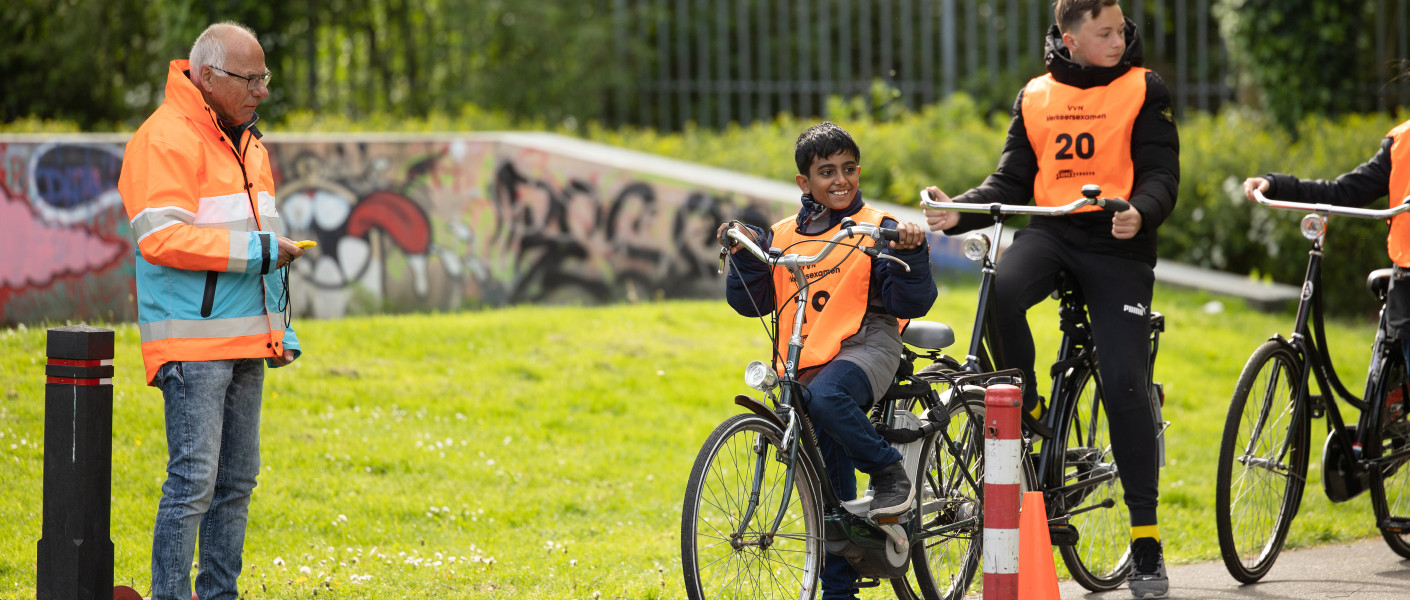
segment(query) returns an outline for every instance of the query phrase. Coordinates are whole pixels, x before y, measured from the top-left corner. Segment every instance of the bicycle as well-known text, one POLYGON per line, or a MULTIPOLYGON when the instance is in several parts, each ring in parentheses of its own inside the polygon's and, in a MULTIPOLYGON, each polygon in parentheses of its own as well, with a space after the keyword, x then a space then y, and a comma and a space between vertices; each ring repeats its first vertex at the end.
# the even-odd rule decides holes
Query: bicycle
MULTIPOLYGON (((910 374, 919 357, 940 358, 940 350, 954 342, 953 330, 941 323, 912 321, 902 336, 906 349, 895 382, 868 413, 884 437, 900 450, 907 473, 919 492, 910 510, 898 517, 868 519, 871 491, 854 501, 841 502, 829 483, 810 418, 800 409, 804 391, 795 368, 804 343, 799 334, 810 282, 802 268, 822 261, 839 245, 897 261, 848 239, 862 235, 878 241, 895 238, 896 231, 868 224, 846 224, 815 256, 784 254, 784 250, 763 251, 747 237, 732 229, 726 234, 773 268, 788 268, 800 284, 793 300, 800 304, 781 372, 760 360, 746 366, 746 385, 765 393, 773 407, 747 395, 736 396, 735 403, 749 411, 728 418, 711 433, 698 454, 687 483, 682 515, 682 569, 687 594, 692 600, 785 597, 809 600, 817 594, 825 549, 848 557, 864 578, 861 587, 877 586, 887 579, 902 600, 958 596, 936 588, 936 575, 925 569, 910 570, 911 561, 929 550, 953 552, 972 566, 978 563, 977 549, 964 543, 979 529, 983 438, 981 400, 962 398, 945 402, 930 386, 910 374)), ((1004 374, 943 375, 958 385, 984 385, 987 378, 1004 374)), ((776 322, 770 334, 776 340, 781 331, 776 322)))
MULTIPOLYGON (((1410 457, 1410 427, 1405 357, 1400 347, 1388 337, 1384 306, 1373 345, 1363 398, 1350 394, 1336 373, 1326 341, 1322 303, 1322 260, 1328 215, 1385 219, 1410 209, 1410 196, 1399 207, 1377 210, 1271 200, 1256 191, 1256 202, 1273 209, 1309 212, 1302 220, 1301 232, 1312 243, 1293 331, 1288 339, 1277 333, 1253 352, 1238 378, 1223 433, 1216 482, 1216 521, 1222 558, 1230 574, 1241 583, 1254 583, 1266 575, 1280 553, 1304 492, 1311 444, 1310 420, 1326 416, 1329 431, 1323 453, 1323 490, 1334 503, 1347 500, 1369 489, 1376 523, 1391 550, 1410 559, 1410 469, 1400 469, 1410 457), (1361 412, 1357 424, 1346 423, 1335 399, 1339 398, 1361 412), (1309 381, 1314 375, 1320 394, 1311 394, 1309 381)), ((1393 269, 1378 269, 1368 274, 1367 287, 1384 304, 1393 269)))
MULTIPOLYGON (((1053 297, 1058 300, 1062 339, 1051 371, 1052 387, 1050 408, 1040 420, 1025 415, 1024 489, 1043 491, 1051 537, 1073 579, 1092 592, 1112 590, 1122 584, 1131 566, 1128 543, 1129 516, 1117 490, 1119 472, 1108 441, 1103 388, 1098 367, 1099 360, 1081 291, 1070 277, 1061 276, 1053 297), (1041 444, 1036 454, 1032 452, 1035 444, 1041 444), (1033 432, 1046 431, 1047 437, 1033 432)), ((1017 215, 1056 216, 1069 214, 1093 204, 1105 210, 1120 211, 1130 207, 1124 200, 1100 198, 1099 186, 1083 186, 1083 198, 1064 206, 1050 207, 1024 205, 939 203, 921 192, 922 206, 937 210, 989 214, 995 219, 991 236, 976 232, 966 237, 962 248, 968 259, 982 263, 977 311, 968 353, 963 364, 937 362, 920 373, 959 368, 973 374, 996 369, 997 341, 992 337, 995 325, 989 306, 993 294, 999 247, 995 240, 1002 240, 1005 217, 1017 215)), ((1150 353, 1147 382, 1159 447, 1160 465, 1164 464, 1164 432, 1169 423, 1163 420, 1163 386, 1153 380, 1154 365, 1165 324, 1162 313, 1150 313, 1150 353)))

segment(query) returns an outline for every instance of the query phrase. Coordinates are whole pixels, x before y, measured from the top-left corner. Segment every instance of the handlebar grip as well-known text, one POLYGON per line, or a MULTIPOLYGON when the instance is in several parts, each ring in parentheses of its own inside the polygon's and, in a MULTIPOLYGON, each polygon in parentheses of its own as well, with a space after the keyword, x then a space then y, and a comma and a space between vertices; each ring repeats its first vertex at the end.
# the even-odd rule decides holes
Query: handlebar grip
POLYGON ((878 228, 879 239, 891 241, 898 241, 900 238, 900 234, 896 229, 884 228, 878 228))
POLYGON ((1104 198, 1099 201, 1100 206, 1105 210, 1113 212, 1121 212, 1131 208, 1130 203, 1124 200, 1111 198, 1104 198))

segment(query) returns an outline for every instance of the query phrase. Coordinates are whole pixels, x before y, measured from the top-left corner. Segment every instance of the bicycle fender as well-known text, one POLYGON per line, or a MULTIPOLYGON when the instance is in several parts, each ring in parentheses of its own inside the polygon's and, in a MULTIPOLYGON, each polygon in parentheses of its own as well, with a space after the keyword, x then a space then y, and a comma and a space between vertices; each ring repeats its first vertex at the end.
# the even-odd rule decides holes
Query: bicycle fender
POLYGON ((779 416, 758 400, 742 393, 735 397, 734 403, 768 420, 781 430, 786 430, 787 426, 782 421, 779 416))

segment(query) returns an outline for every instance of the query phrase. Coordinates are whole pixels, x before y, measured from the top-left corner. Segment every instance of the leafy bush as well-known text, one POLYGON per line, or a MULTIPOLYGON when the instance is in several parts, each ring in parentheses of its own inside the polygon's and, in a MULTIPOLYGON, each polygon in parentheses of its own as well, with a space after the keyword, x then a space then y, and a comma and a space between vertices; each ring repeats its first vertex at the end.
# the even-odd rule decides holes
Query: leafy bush
POLYGON ((1372 58, 1373 29, 1368 25, 1376 19, 1371 2, 1325 2, 1321 0, 1216 0, 1213 9, 1232 60, 1249 85, 1239 91, 1245 102, 1262 107, 1280 125, 1292 131, 1307 114, 1347 113, 1364 102, 1367 74, 1381 75, 1372 58))
MULTIPOLYGON (((1289 173, 1304 179, 1332 179, 1374 156, 1386 132, 1410 114, 1350 115, 1338 118, 1306 117, 1290 132, 1246 112, 1230 111, 1215 115, 1197 115, 1180 122, 1182 176, 1177 210, 1161 229, 1160 257, 1297 285, 1304 275, 1310 242, 1301 237, 1298 224, 1303 214, 1265 209, 1247 201, 1242 194, 1242 179, 1271 172, 1289 173)), ((1374 268, 1390 266, 1385 243, 1387 228, 1385 222, 1341 217, 1329 219, 1323 278, 1327 304, 1338 313, 1374 316, 1377 305, 1364 288, 1364 276, 1374 268)), ((1379 201, 1371 206, 1384 207, 1387 201, 1379 201)))

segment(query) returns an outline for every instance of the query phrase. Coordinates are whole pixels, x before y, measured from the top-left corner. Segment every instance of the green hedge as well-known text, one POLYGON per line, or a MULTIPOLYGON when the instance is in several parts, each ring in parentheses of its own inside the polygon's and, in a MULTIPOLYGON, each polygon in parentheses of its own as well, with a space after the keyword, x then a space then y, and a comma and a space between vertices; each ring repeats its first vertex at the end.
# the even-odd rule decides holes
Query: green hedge
MULTIPOLYGON (((1263 209, 1242 198, 1241 183, 1245 177, 1274 171, 1295 174, 1304 178, 1333 178, 1374 155, 1385 133, 1410 113, 1305 118, 1290 132, 1258 115, 1236 109, 1214 114, 1195 114, 1180 121, 1182 179, 1177 210, 1161 230, 1161 258, 1297 285, 1303 277, 1309 243, 1299 235, 1298 214, 1263 209)), ((936 185, 954 194, 978 184, 995 168, 1009 122, 1006 113, 989 114, 967 95, 959 94, 915 113, 885 107, 869 111, 861 100, 831 100, 825 113, 853 134, 863 152, 863 190, 867 196, 910 205, 924 185, 936 185)), ((791 149, 798 134, 817 120, 783 114, 769 121, 717 130, 688 127, 682 132, 663 133, 648 129, 606 129, 593 122, 574 127, 514 120, 502 113, 469 107, 457 115, 435 114, 415 121, 379 115, 355 121, 305 112, 292 114, 268 128, 274 131, 455 131, 523 129, 549 130, 610 144, 790 182, 795 175, 791 149)), ((1385 223, 1340 218, 1330 221, 1324 278, 1329 308, 1342 315, 1374 316, 1376 305, 1363 286, 1367 271, 1389 265, 1385 250, 1385 223)), ((0 126, 0 131, 72 131, 67 123, 27 121, 0 126)))

